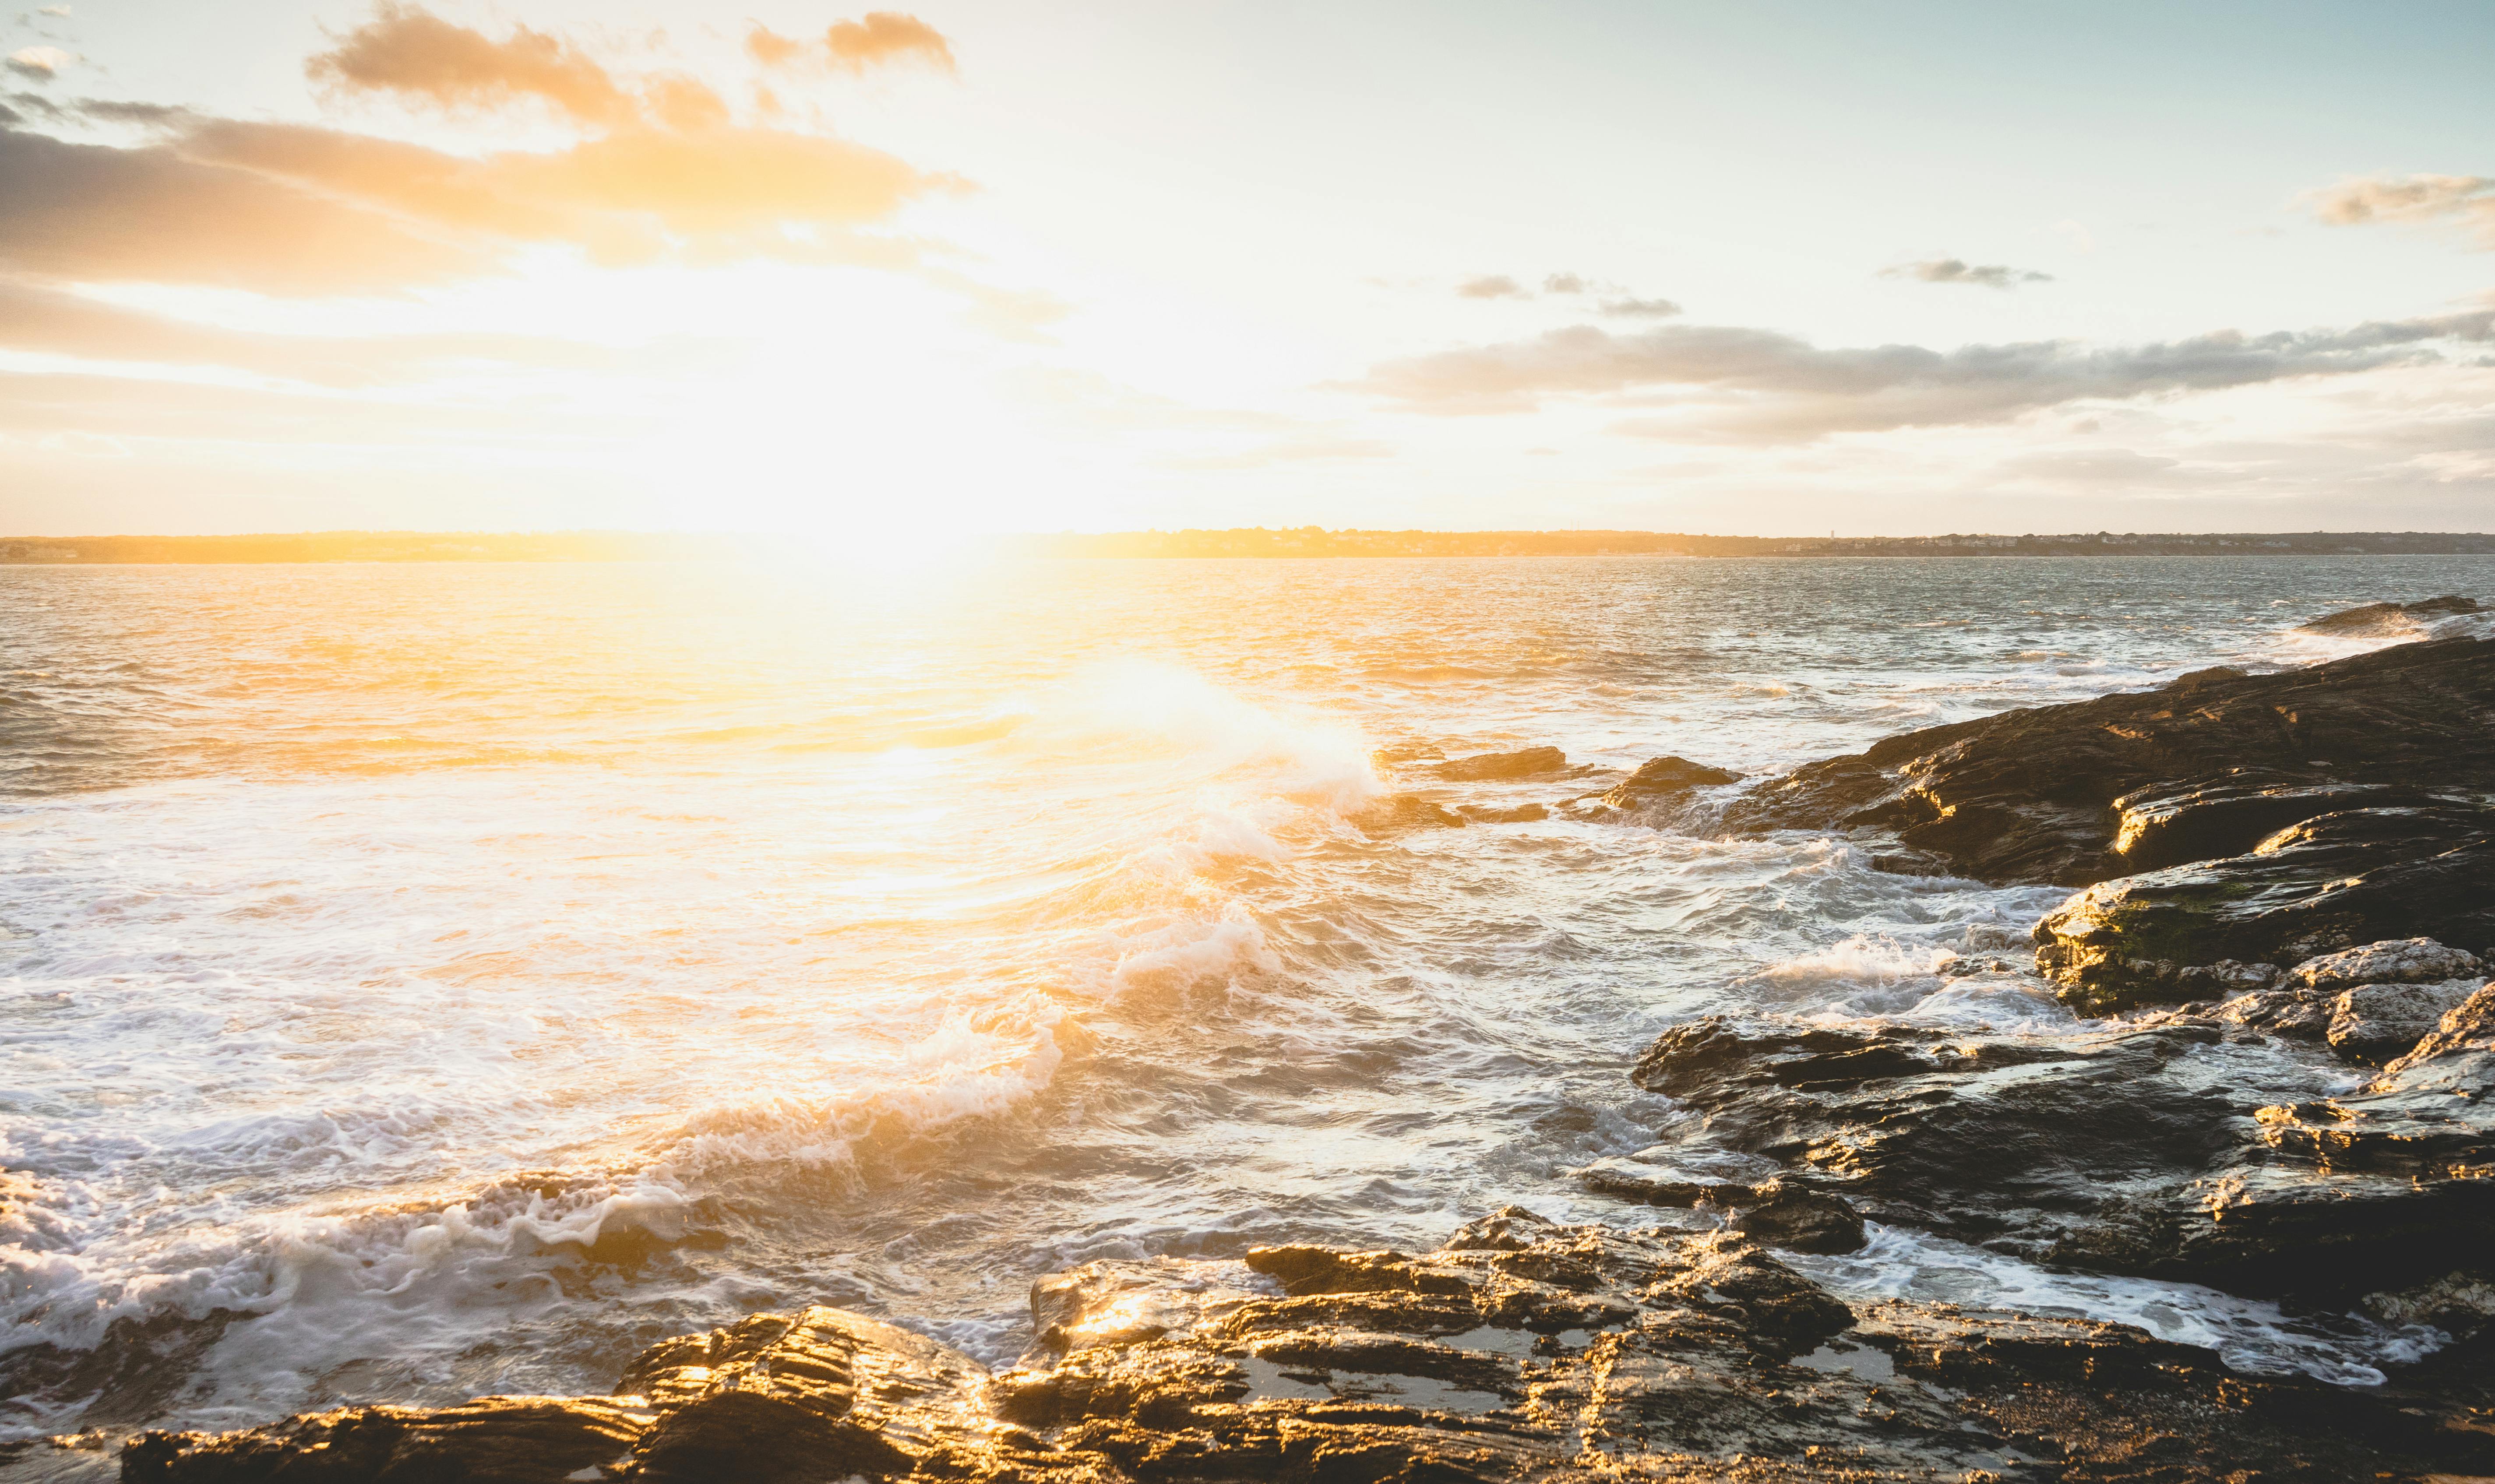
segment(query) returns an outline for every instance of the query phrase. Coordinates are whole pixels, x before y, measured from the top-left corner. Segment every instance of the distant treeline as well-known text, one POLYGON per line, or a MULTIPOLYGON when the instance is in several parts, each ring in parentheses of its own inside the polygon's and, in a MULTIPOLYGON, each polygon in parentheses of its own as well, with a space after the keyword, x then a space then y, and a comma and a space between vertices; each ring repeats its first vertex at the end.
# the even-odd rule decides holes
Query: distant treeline
MULTIPOLYGON (((2332 533, 1961 535, 1926 537, 1762 538, 1623 531, 1433 532, 1303 528, 1017 535, 992 538, 988 547, 1007 555, 1056 557, 1451 557, 1649 555, 1738 557, 1807 555, 1875 556, 2433 554, 2495 553, 2495 535, 2460 533, 2332 533)), ((149 563, 576 562, 727 559, 775 552, 783 543, 761 536, 615 532, 470 533, 345 531, 228 536, 116 536, 0 539, 0 565, 149 563)))
POLYGON ((0 563, 164 564, 396 562, 590 562, 721 558, 742 555, 754 545, 752 538, 623 532, 479 533, 338 531, 224 536, 108 536, 53 538, 0 538, 0 563))
POLYGON ((2495 553, 2495 535, 2438 533, 2337 533, 1981 535, 1973 534, 1925 537, 1807 538, 1735 537, 1626 531, 1543 531, 1462 532, 1340 530, 1308 527, 1027 536, 1005 539, 1010 548, 1024 554, 1074 557, 1666 555, 1720 557, 1801 555, 1908 556, 1963 555, 2071 555, 2404 553, 2417 554, 2495 553))

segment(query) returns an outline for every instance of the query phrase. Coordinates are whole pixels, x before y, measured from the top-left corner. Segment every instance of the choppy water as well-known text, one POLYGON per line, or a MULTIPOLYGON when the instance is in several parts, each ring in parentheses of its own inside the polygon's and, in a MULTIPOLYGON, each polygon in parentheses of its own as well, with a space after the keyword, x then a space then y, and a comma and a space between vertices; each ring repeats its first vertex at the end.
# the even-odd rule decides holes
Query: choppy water
MULTIPOLYGON (((1038 563, 915 572, 687 566, 0 569, 0 1346, 19 1352, 0 1435, 153 1422, 233 1427, 326 1402, 601 1389, 647 1342, 762 1308, 829 1301, 894 1316, 995 1358, 1020 1349, 1030 1278, 1095 1255, 1224 1255, 1274 1239, 1425 1244, 1499 1202, 1582 1221, 1652 1219, 1580 1190, 1568 1170, 1656 1142, 1681 1116, 1623 1076, 1648 1038, 1690 1015, 1744 1007, 2014 1027, 2065 1015, 2018 974, 1939 977, 1949 956, 2011 944, 2064 893, 1875 874, 1858 847, 1816 835, 1744 841, 1570 819, 1393 833, 1363 830, 1361 805, 1408 787, 1451 804, 1558 799, 1603 781, 1436 785, 1371 753, 1430 744, 1451 756, 1546 743, 1611 769, 1669 752, 1749 772, 1775 771, 1908 727, 2138 687, 2216 662, 2274 665, 2345 653, 2286 633, 2299 619, 2364 601, 2495 590, 2495 558, 2113 561, 1597 560, 1038 563)), ((1822 1274, 1849 1290, 2057 1306, 2352 1380, 2417 1342, 2180 1286, 2057 1275, 1895 1231, 1822 1274)))

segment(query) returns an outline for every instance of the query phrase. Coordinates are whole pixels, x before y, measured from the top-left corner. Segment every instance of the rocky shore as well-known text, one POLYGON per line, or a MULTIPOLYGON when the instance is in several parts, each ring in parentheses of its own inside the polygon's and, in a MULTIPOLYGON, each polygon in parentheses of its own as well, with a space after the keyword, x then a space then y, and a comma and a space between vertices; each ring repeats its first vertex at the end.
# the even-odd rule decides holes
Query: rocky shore
MULTIPOLYGON (((875 1318, 821 1307, 661 1343, 596 1398, 486 1398, 442 1410, 354 1407, 224 1435, 145 1433, 123 1447, 120 1476, 137 1484, 321 1484, 378 1481, 1291 1480, 1373 1484, 1586 1477, 1672 1480, 2462 1480, 2495 1475, 2495 640, 2455 636, 2273 675, 2204 669, 2163 688, 1916 731, 1766 781, 1668 757, 1574 799, 1454 811, 1415 793, 1388 801, 1364 828, 1455 827, 1565 811, 1672 809, 1713 798, 1728 830, 1846 832, 1895 871, 2073 888, 2035 927, 2034 970, 2082 1019, 2058 1032, 1962 1032, 1746 1015, 1678 1025, 1644 1050, 1633 1082, 1697 1114, 1691 1133, 1579 1172, 1587 1188, 1648 1208, 1644 1225, 1563 1226, 1513 1206, 1474 1221, 1429 1253, 1264 1246, 1236 1261, 1095 1262, 1033 1284, 1032 1350, 1002 1371, 875 1318), (1813 1256, 1856 1252, 1878 1228, 1912 1229, 2060 1270, 2191 1282, 2405 1336, 2375 1377, 2233 1369, 2215 1352, 2088 1318, 1899 1300, 1845 1302, 1808 1273, 1813 1256)), ((1424 763, 1439 779, 1524 786, 1579 772, 1553 748, 1424 763)), ((2338 629, 2475 611, 2464 599, 2333 614, 2338 629)))

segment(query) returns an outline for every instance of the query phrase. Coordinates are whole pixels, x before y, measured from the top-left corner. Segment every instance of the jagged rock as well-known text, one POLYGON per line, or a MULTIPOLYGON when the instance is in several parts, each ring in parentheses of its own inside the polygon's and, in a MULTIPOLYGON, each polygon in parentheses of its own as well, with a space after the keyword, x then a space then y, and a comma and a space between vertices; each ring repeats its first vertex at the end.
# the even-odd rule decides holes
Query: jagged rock
POLYGON ((2110 1324, 1890 1301, 1858 1313, 1745 1238, 1558 1225, 1512 1206, 1467 1225, 1438 1252, 1417 1254, 1269 1247, 1239 1263, 1096 1263, 1035 1286, 1034 1325, 1053 1340, 981 1387, 973 1364, 915 1337, 837 1310, 764 1317, 657 1346, 632 1368, 648 1402, 508 1400, 428 1412, 364 1407, 212 1438, 156 1433, 133 1441, 123 1467, 139 1484, 427 1484, 699 1478, 710 1481, 958 1480, 991 1484, 1445 1484, 1641 1479, 1680 1484, 1813 1484, 1825 1480, 1959 1482, 2007 1474, 2188 1484, 2258 1478, 2326 1480, 2495 1468, 2495 1438, 2471 1426, 2473 1392, 2396 1385, 2373 1391, 2228 1372, 2213 1354, 2110 1324), (522 1413, 563 1422, 563 1444, 416 1452, 410 1438, 456 1437, 487 1415, 513 1426, 522 1413), (1172 1321, 1138 1328, 1104 1316, 1147 1310, 1172 1321), (1246 1269, 1272 1275, 1290 1292, 1253 1291, 1246 1269))
POLYGON ((1438 764, 1432 771, 1439 777, 1452 781, 1491 781, 1527 778, 1564 771, 1568 765, 1564 753, 1559 748, 1544 746, 1504 753, 1480 755, 1438 764))
POLYGON ((2333 1000, 2326 1036, 2332 1049, 2348 1059, 2367 1063, 2388 1062, 2407 1053, 2437 1027, 2443 1016, 2465 1001, 2480 986, 2471 980, 2461 979, 2433 983, 2361 984, 2341 992, 2333 1000))
POLYGON ((1810 1253, 1842 1253, 1858 1251, 1866 1243, 1864 1218, 1843 1199, 1780 1182, 1764 1193, 1765 1198, 1733 1220, 1730 1227, 1767 1246, 1810 1253))
POLYGON ((624 1461, 653 1420, 631 1398, 489 1397, 434 1411, 374 1405, 305 1415, 270 1427, 222 1435, 144 1433, 131 1440, 120 1457, 123 1484, 433 1484, 437 1481, 473 1481, 477 1484, 544 1484, 568 1478, 598 1478, 604 1468, 624 1461))
POLYGON ((2495 810, 2440 805, 2429 809, 2372 809, 2325 816, 2280 831, 2244 855, 2147 873, 2091 886, 2044 918, 2035 931, 2040 970, 2060 982, 2062 998, 2087 1014, 2199 997, 2208 986, 2184 971, 2225 960, 2293 963, 2356 944, 2423 935, 2448 942, 2495 943, 2495 810))
POLYGON ((1372 833, 1387 833, 1418 828, 1459 828, 1466 825, 1463 817, 1432 800, 1417 794, 1398 793, 1371 803, 1351 818, 1363 830, 1372 833))
POLYGON ((973 1432, 984 1419, 981 1392, 989 1374, 978 1362, 916 1334, 837 1309, 816 1307, 793 1316, 757 1314, 720 1331, 664 1342, 636 1358, 619 1387, 645 1397, 661 1418, 636 1446, 637 1478, 652 1484, 700 1484, 729 1477, 760 1484, 905 1474, 947 1440, 973 1432))
POLYGON ((2437 1280, 2396 1292, 2380 1292, 2367 1295, 2361 1302, 2364 1311, 2379 1321, 2391 1326, 2429 1325, 2454 1335, 2468 1335, 2485 1328, 2495 1317, 2495 1280, 2483 1275, 2456 1271, 2437 1280))
POLYGON ((2090 884, 2138 868, 2114 849, 2124 821, 2115 801, 2133 800, 2142 822, 2133 844, 2178 865, 2192 850, 2240 851, 2244 835, 2288 814, 2327 813, 2347 788, 2400 788, 2465 802, 2495 791, 2495 641, 2465 637, 2403 645, 2306 669, 2267 675, 2195 677, 2163 690, 2024 710, 1889 737, 1864 753, 1810 764, 1746 791, 1729 807, 1725 822, 1735 830, 1883 828, 1962 875, 1988 881, 2090 884))
POLYGON ((2216 779, 2199 777, 2152 786, 2113 800, 2117 827, 2110 849, 2126 872, 2140 872, 2245 853, 2277 831, 2324 815, 2359 808, 2430 806, 2444 801, 2425 790, 2382 785, 2343 784, 2299 784, 2240 769, 2216 779))
POLYGON ((2362 985, 2418 983, 2467 978, 2485 967, 2476 954, 2422 937, 2381 941, 2308 959, 2288 972, 2287 981, 2300 988, 2325 994, 2362 985))
POLYGON ((1601 803, 1615 808, 1634 809, 1675 798, 1700 788, 1738 782, 1742 775, 1673 756, 1666 756, 1648 760, 1619 784, 1598 796, 1601 803))
POLYGON ((1633 1080, 1706 1114, 1707 1141, 1780 1161, 1881 1222, 1918 1226, 2036 1259, 2263 1291, 2325 1295, 2424 1279, 2466 1263, 2495 1204, 2495 1184, 2473 1175, 2495 1161, 2495 1111, 2484 1098, 2452 1098, 2456 1085, 2495 1086, 2495 990, 2482 992, 2358 1095, 2312 1098, 2333 1080, 2326 1066, 2299 1072, 2215 1012, 2169 1016, 2160 1024, 2057 1036, 1990 1037, 1906 1028, 1870 1029, 1708 1018, 1665 1033, 1642 1056, 1633 1080))
POLYGON ((2210 1013, 2211 1019, 2292 1039, 2319 1041, 2326 1037, 2331 1016, 2331 1005, 2310 991, 2292 989, 2262 990, 2239 995, 2217 1005, 2210 1013))
POLYGON ((2480 612, 2478 602, 2458 595, 2448 595, 2410 603, 2379 603, 2336 612, 2299 626, 2306 633, 2342 636, 2395 634, 2421 632, 2421 621, 2480 612))

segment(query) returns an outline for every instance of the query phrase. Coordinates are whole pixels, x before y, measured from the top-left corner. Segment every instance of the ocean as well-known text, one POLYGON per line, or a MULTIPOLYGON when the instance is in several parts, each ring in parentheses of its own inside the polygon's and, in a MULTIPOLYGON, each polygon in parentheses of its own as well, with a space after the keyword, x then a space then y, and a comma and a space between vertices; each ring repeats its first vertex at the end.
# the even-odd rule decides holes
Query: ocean
MULTIPOLYGON (((2297 635, 2298 622, 2358 603, 2495 590, 2495 557, 1027 561, 977 566, 487 565, 0 568, 0 1440, 95 1428, 245 1426, 326 1404, 603 1390, 643 1345, 756 1311, 829 1302, 892 1319, 1001 1363, 1026 1347, 1031 1280, 1093 1257, 1225 1257, 1275 1240, 1422 1247, 1502 1203, 1563 1220, 1641 1224, 1650 1210, 1589 1192, 1575 1171, 1704 1129, 1625 1073, 1649 1038, 1695 1015, 1748 1012, 2019 1031, 2072 1026, 2026 964, 2027 929, 2068 892, 1877 872, 1875 842, 1814 833, 1723 839, 1701 805, 1662 825, 1556 807, 1545 819, 1416 828, 1379 801, 1415 792, 1449 810, 1561 804, 1661 754, 1765 775, 1916 727, 2137 688, 2215 664, 2276 669, 2381 644, 2297 635), (1447 783, 1432 761, 1537 745, 1564 749, 1572 772, 1509 782, 1447 783)), ((1833 1288, 2110 1317, 2221 1350, 2233 1365, 2365 1384, 2434 1337, 2161 1283, 2059 1272, 1893 1227, 1851 1257, 1798 1259, 1833 1288)))

